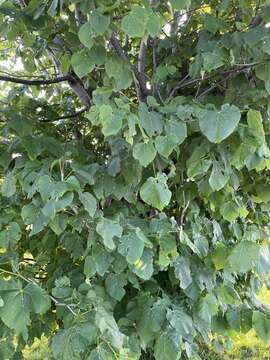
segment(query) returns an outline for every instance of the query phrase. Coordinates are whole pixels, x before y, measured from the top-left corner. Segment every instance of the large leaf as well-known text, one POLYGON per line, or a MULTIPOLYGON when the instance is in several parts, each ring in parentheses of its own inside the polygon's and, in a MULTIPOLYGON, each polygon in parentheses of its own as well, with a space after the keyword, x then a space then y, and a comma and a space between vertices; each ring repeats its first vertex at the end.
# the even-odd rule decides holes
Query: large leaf
POLYGON ((122 29, 131 37, 135 38, 140 37, 138 38, 143 37, 145 32, 148 19, 148 14, 145 8, 137 6, 131 10, 131 12, 122 19, 122 29))
POLYGON ((107 247, 111 250, 115 249, 115 245, 113 239, 115 237, 121 237, 123 229, 121 225, 118 223, 112 220, 104 218, 102 218, 98 223, 96 229, 97 233, 103 238, 104 244, 107 247))
POLYGON ((210 110, 205 111, 201 117, 200 116, 199 122, 200 128, 202 132, 208 139, 210 141, 214 143, 219 143, 228 137, 234 131, 237 126, 239 122, 241 117, 241 113, 237 107, 233 105, 226 104, 222 106, 220 111, 210 110))
POLYGON ((159 174, 157 178, 150 177, 143 185, 140 190, 140 195, 143 201, 152 206, 160 210, 160 211, 169 204, 171 197, 171 192, 168 188, 167 184, 166 183, 166 178, 163 174, 159 174))
POLYGON ((233 248, 232 252, 229 257, 228 259, 230 264, 233 271, 244 273, 250 270, 254 267, 255 267, 257 263, 259 258, 260 246, 254 242, 248 241, 243 240, 233 248))
POLYGON ((259 311, 255 311, 254 310, 252 319, 253 325, 257 335, 265 342, 266 342, 269 340, 270 334, 270 320, 267 316, 267 315, 259 311))
POLYGON ((145 167, 147 166, 155 159, 156 155, 156 151, 152 143, 150 141, 146 143, 138 143, 134 146, 133 151, 133 157, 139 161, 141 165, 145 167))

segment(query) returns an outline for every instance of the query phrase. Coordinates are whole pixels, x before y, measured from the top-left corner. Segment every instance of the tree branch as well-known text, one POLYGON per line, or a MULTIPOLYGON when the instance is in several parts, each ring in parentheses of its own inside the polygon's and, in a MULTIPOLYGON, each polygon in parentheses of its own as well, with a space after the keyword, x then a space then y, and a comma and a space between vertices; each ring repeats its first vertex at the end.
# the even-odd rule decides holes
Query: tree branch
POLYGON ((80 8, 80 4, 78 3, 76 3, 75 6, 75 17, 76 23, 78 27, 82 26, 86 21, 86 17, 85 16, 81 10, 80 8))
POLYGON ((138 97, 140 101, 145 101, 146 97, 149 93, 146 87, 146 77, 144 72, 140 72, 139 69, 143 69, 144 70, 145 66, 145 54, 146 48, 145 43, 142 47, 142 54, 140 49, 141 57, 139 54, 139 59, 138 68, 132 64, 131 63, 129 58, 128 57, 120 44, 119 40, 117 38, 115 33, 113 33, 110 39, 110 42, 116 53, 121 59, 129 64, 138 82, 139 86, 139 92, 138 97))
POLYGON ((255 16, 251 21, 248 27, 250 29, 254 28, 260 25, 262 21, 263 20, 261 15, 259 14, 255 16))
POLYGON ((10 82, 20 84, 28 85, 32 86, 37 85, 48 85, 72 80, 72 76, 68 75, 57 77, 53 79, 48 80, 34 79, 33 80, 23 79, 16 77, 6 76, 0 75, 0 81, 10 82))
POLYGON ((41 121, 44 123, 45 122, 52 122, 60 120, 68 119, 76 117, 80 115, 88 110, 88 107, 85 107, 80 110, 79 110, 76 112, 66 115, 65 115, 55 118, 41 121))
POLYGON ((115 33, 113 32, 110 39, 110 42, 116 53, 121 59, 127 62, 132 66, 126 54, 122 48, 118 39, 117 38, 115 33))
POLYGON ((149 92, 146 86, 146 77, 145 73, 146 61, 146 45, 143 39, 142 41, 141 39, 140 48, 138 59, 138 72, 137 77, 139 82, 140 90, 140 101, 145 102, 146 100, 146 98, 149 92))

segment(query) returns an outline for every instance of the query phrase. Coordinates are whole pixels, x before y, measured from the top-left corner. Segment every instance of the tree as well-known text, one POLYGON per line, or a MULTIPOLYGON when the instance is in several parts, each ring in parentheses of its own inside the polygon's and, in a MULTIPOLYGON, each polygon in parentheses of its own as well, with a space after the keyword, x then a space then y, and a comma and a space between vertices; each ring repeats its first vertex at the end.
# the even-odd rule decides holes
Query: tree
POLYGON ((247 332, 252 326, 262 340, 269 341, 270 319, 268 311, 255 296, 268 279, 270 268, 269 237, 270 187, 268 176, 270 168, 269 132, 270 52, 270 9, 265 1, 239 0, 208 1, 190 0, 151 1, 87 0, 1 0, 0 5, 1 90, 0 141, 1 216, 0 221, 0 315, 1 359, 20 359, 22 349, 44 334, 49 341, 53 357, 60 360, 135 359, 153 357, 158 360, 200 359, 200 343, 213 341, 217 346, 225 345, 233 331, 247 332))

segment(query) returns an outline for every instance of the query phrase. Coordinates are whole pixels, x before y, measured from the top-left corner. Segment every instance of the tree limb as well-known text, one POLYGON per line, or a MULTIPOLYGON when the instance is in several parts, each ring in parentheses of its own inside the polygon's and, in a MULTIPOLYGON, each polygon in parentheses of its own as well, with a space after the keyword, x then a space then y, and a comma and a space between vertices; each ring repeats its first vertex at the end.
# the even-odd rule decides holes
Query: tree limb
POLYGON ((0 81, 10 82, 19 84, 30 85, 30 86, 35 85, 48 85, 63 82, 72 80, 72 78, 70 75, 60 76, 53 79, 48 80, 34 79, 32 80, 15 77, 0 75, 0 81))
POLYGON ((145 102, 146 100, 146 98, 149 93, 149 92, 146 85, 146 76, 145 72, 146 62, 146 45, 143 39, 142 41, 141 39, 140 48, 138 59, 138 72, 137 77, 139 82, 140 92, 140 101, 145 102))
POLYGON ((47 119, 42 121, 42 123, 47 122, 52 122, 60 120, 68 119, 76 117, 80 115, 88 110, 88 107, 85 107, 81 109, 76 112, 66 115, 65 115, 51 119, 47 119))
POLYGON ((248 27, 250 29, 254 28, 260 25, 262 21, 263 20, 261 15, 259 14, 255 16, 251 21, 248 27))

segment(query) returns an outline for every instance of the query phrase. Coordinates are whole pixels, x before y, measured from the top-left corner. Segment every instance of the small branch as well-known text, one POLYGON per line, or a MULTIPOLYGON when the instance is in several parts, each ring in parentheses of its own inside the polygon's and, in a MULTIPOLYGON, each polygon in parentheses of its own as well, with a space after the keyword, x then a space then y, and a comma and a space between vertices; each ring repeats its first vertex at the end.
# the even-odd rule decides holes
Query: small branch
POLYGON ((34 80, 22 79, 17 77, 13 77, 0 75, 0 81, 10 82, 20 84, 28 85, 32 86, 39 85, 48 85, 62 82, 69 81, 71 80, 71 76, 69 75, 57 77, 53 79, 48 80, 32 79, 34 80))
MULTIPOLYGON (((38 285, 34 280, 25 278, 25 277, 18 273, 11 272, 3 269, 0 269, 0 273, 4 273, 8 275, 11 275, 20 278, 29 284, 34 284, 38 286, 38 285)), ((67 308, 74 316, 78 316, 77 315, 73 310, 72 307, 74 307, 77 305, 75 304, 67 304, 58 302, 58 300, 57 299, 50 295, 49 294, 50 299, 54 302, 56 306, 63 306, 67 308)))
POLYGON ((66 307, 74 316, 77 316, 76 312, 73 312, 75 311, 71 308, 76 306, 76 304, 69 304, 58 302, 58 300, 52 296, 50 294, 50 299, 53 301, 56 306, 66 307))
POLYGON ((190 201, 187 201, 187 202, 183 209, 181 213, 179 224, 180 229, 180 233, 179 236, 181 240, 182 236, 184 221, 186 212, 190 204, 190 201))
POLYGON ((66 115, 65 115, 51 119, 42 120, 42 123, 47 122, 52 122, 60 120, 68 119, 76 117, 85 112, 88 110, 88 107, 85 107, 80 110, 79 110, 76 112, 66 115))
MULTIPOLYGON (((145 74, 144 72, 140 72, 133 64, 131 64, 130 60, 123 49, 118 39, 117 38, 115 33, 113 33, 110 39, 110 42, 115 51, 118 56, 130 66, 138 82, 139 86, 138 97, 140 101, 145 101, 145 99, 148 93, 148 91, 146 87, 146 79, 145 74)), ((143 60, 142 56, 141 59, 143 60)))
POLYGON ((51 121, 55 121, 59 120, 72 118, 76 117, 85 112, 89 109, 85 107, 85 108, 82 109, 77 111, 77 112, 67 115, 66 115, 56 118, 53 120, 51 121))

